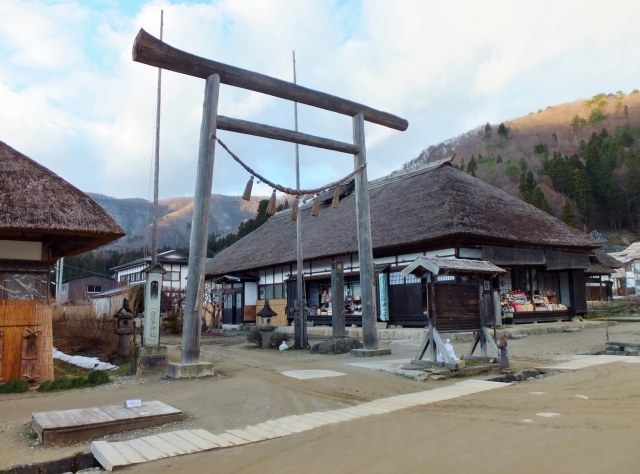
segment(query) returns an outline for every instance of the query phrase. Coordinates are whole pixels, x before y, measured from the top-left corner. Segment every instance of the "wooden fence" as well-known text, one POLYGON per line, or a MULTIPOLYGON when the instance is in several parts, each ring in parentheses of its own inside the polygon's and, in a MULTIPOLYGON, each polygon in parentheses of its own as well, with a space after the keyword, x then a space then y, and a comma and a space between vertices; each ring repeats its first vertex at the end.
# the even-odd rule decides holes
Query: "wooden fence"
POLYGON ((52 336, 52 308, 44 305, 44 301, 30 300, 0 300, 0 383, 16 379, 31 380, 34 384, 54 379, 52 336))

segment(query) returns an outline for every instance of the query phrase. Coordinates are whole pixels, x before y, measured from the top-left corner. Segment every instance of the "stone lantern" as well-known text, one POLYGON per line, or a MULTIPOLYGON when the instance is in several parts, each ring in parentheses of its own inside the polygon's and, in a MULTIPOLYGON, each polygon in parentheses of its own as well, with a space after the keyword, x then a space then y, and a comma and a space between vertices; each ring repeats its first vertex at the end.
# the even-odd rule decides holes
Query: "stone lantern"
POLYGON ((118 365, 129 362, 130 358, 130 337, 134 332, 133 320, 134 316, 129 306, 129 300, 124 298, 122 308, 113 315, 116 320, 116 326, 114 331, 119 337, 118 353, 117 357, 111 363, 118 363, 118 365))
POLYGON ((274 319, 277 315, 270 307, 269 300, 265 300, 264 308, 257 313, 258 321, 258 330, 261 332, 262 348, 267 350, 270 346, 270 340, 272 332, 277 328, 273 325, 274 319))

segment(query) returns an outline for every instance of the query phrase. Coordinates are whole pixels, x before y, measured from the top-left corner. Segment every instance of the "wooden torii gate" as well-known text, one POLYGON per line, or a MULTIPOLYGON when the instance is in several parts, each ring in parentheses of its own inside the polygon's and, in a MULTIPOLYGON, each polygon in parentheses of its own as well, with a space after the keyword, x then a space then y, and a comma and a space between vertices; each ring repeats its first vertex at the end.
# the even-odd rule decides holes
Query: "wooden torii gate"
MULTIPOLYGON (((206 80, 194 202, 194 214, 190 242, 189 268, 180 366, 189 365, 183 371, 192 373, 198 369, 200 350, 200 318, 201 304, 198 299, 204 284, 204 274, 215 148, 215 136, 218 129, 321 148, 354 155, 354 170, 366 162, 364 120, 401 131, 407 130, 408 121, 392 114, 328 94, 300 86, 296 84, 193 55, 170 46, 141 29, 135 39, 132 54, 134 61, 206 80), (219 88, 221 83, 324 109, 353 117, 353 143, 347 143, 266 125, 217 115, 219 88)), ((366 168, 355 175, 356 211, 361 288, 363 337, 365 350, 377 350, 377 336, 373 286, 373 265, 367 172, 366 168)))

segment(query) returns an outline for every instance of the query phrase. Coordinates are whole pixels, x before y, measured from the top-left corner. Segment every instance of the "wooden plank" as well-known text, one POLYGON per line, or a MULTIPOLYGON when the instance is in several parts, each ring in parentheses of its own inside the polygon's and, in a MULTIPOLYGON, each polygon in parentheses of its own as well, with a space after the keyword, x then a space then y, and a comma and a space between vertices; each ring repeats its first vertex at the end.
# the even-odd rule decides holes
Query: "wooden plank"
POLYGON ((408 126, 407 120, 379 110, 325 93, 306 88, 295 84, 268 76, 210 60, 182 51, 163 42, 141 29, 136 37, 133 46, 132 57, 134 61, 188 75, 205 79, 213 74, 219 74, 221 83, 245 89, 320 108, 353 117, 358 114, 362 114, 365 120, 397 130, 402 131, 406 130, 408 126))
POLYGON ((226 432, 238 437, 246 440, 250 442, 257 442, 262 441, 266 438, 238 429, 234 429, 232 430, 226 430, 226 432))
POLYGON ((110 434, 130 430, 134 430, 182 420, 184 415, 160 415, 162 416, 142 417, 130 420, 115 421, 107 423, 83 426, 73 426, 69 428, 62 428, 46 430, 43 431, 43 444, 62 444, 89 439, 93 439, 110 434))
POLYGON ((288 431, 292 433, 298 433, 306 430, 306 428, 288 423, 284 422, 280 419, 278 420, 270 420, 264 423, 267 425, 275 427, 275 428, 284 430, 288 431))
POLYGON ((148 444, 159 451, 170 457, 185 454, 185 451, 174 445, 168 442, 156 435, 148 436, 140 438, 148 444))
POLYGON ((51 411, 49 412, 38 412, 32 413, 32 424, 36 425, 42 429, 54 428, 62 425, 63 418, 60 415, 60 411, 51 411))
POLYGON ((251 443, 249 441, 243 438, 240 438, 230 433, 226 432, 219 435, 221 438, 235 446, 240 445, 251 443))
POLYGON ((287 436, 292 434, 292 432, 281 428, 276 428, 275 426, 264 424, 266 423, 262 423, 254 426, 258 429, 267 432, 276 434, 280 436, 287 436))
POLYGON ((248 426, 243 430, 246 432, 260 437, 266 440, 271 439, 273 439, 281 437, 283 435, 278 434, 273 431, 268 432, 260 429, 253 426, 248 426))
POLYGON ((131 410, 119 405, 113 405, 115 406, 100 407, 100 409, 106 414, 116 420, 124 420, 138 418, 139 416, 138 414, 131 410))
POLYGON ((168 457, 168 455, 155 448, 146 442, 139 438, 137 438, 124 442, 129 446, 150 461, 151 461, 168 457))
POLYGON ((4 337, 4 331, 2 330, 0 330, 0 382, 2 379, 2 366, 3 368, 2 359, 2 353, 4 337))
POLYGON ((94 441, 91 445, 91 451, 96 460, 108 471, 111 471, 132 464, 107 441, 94 441))
POLYGON ((130 411, 135 414, 139 417, 151 416, 168 415, 183 414, 182 410, 172 407, 162 402, 158 401, 154 401, 150 402, 144 402, 142 406, 128 409, 130 411))
POLYGON ((147 462, 149 460, 136 450, 124 442, 110 442, 111 446, 117 450, 131 464, 147 462))
POLYGON ((194 430, 190 430, 192 433, 203 438, 204 439, 213 443, 222 448, 233 446, 233 444, 226 440, 203 429, 196 429, 194 430))
POLYGON ((219 447, 218 445, 207 440, 197 435, 192 433, 188 430, 179 430, 172 433, 174 433, 188 442, 194 445, 203 450, 208 450, 215 449, 219 447))
POLYGON ((350 154, 357 154, 360 148, 356 145, 285 129, 281 128, 218 115, 217 120, 217 128, 221 130, 283 141, 350 154))
POLYGON ((172 432, 166 433, 158 433, 158 437, 178 448, 186 453, 192 453, 202 451, 202 449, 195 445, 187 441, 183 438, 179 436, 172 432))

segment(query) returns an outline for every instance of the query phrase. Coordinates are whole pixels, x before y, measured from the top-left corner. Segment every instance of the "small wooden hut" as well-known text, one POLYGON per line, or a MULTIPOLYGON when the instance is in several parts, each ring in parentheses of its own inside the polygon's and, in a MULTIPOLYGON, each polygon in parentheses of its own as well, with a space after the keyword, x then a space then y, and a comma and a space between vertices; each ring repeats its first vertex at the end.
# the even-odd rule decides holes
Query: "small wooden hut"
POLYGON ((416 358, 412 363, 458 368, 457 363, 448 356, 438 332, 442 331, 447 333, 473 331, 475 335, 468 359, 488 360, 487 353, 487 345, 498 356, 497 346, 485 328, 489 324, 496 326, 496 320, 499 309, 498 295, 491 281, 506 271, 486 261, 466 260, 451 258, 431 258, 419 257, 402 271, 403 278, 412 275, 422 280, 423 310, 427 317, 429 324, 429 331, 416 358), (483 355, 474 357, 473 353, 479 344, 483 355), (431 355, 425 361, 423 358, 428 348, 431 348, 431 355), (438 352, 442 356, 440 361, 437 356, 438 352))
POLYGON ((51 312, 49 304, 50 271, 59 258, 78 254, 99 247, 125 235, 116 222, 95 202, 84 193, 28 157, 0 141, 0 383, 15 379, 26 379, 34 383, 53 379, 51 312))

